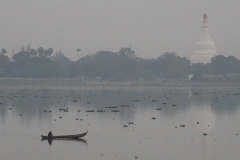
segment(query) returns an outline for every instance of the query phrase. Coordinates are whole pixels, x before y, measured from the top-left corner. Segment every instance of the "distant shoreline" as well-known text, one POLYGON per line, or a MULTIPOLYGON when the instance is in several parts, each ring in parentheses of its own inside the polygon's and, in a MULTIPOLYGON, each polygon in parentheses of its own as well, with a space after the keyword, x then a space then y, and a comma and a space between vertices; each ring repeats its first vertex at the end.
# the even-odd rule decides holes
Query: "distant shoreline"
POLYGON ((136 87, 140 86, 151 87, 151 86, 156 87, 240 87, 240 82, 193 82, 189 80, 184 80, 180 81, 176 80, 172 81, 124 81, 111 81, 91 80, 74 79, 66 78, 53 79, 45 78, 47 79, 41 78, 42 79, 28 78, 0 78, 0 87, 3 86, 136 86, 136 87))

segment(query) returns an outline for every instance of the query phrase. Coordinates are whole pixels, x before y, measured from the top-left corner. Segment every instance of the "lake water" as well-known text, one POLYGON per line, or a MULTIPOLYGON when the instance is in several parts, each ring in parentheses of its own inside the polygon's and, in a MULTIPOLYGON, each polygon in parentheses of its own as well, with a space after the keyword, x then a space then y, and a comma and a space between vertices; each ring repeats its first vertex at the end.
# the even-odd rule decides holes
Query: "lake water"
POLYGON ((212 88, 208 87, 204 88, 142 87, 85 87, 81 86, 61 87, 1 87, 0 92, 0 159, 7 160, 41 160, 45 159, 52 160, 73 160, 77 159, 90 160, 127 160, 131 159, 146 160, 154 160, 158 159, 169 160, 223 160, 227 159, 236 160, 240 158, 240 88, 212 88), (46 135, 50 130, 56 135, 77 134, 85 132, 88 130, 88 134, 81 140, 53 140, 51 144, 47 141, 41 141, 41 134, 46 135))

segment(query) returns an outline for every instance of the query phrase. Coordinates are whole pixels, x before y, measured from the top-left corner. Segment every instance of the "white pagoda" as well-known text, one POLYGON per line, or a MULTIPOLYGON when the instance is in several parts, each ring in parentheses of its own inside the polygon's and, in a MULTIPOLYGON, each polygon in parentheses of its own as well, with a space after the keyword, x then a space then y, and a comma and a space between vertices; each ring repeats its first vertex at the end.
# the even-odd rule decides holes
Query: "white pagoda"
POLYGON ((216 49, 215 44, 210 36, 209 32, 208 17, 206 13, 205 13, 203 17, 203 24, 202 29, 203 27, 202 34, 199 41, 196 44, 195 50, 193 54, 190 59, 192 63, 209 63, 211 62, 211 58, 215 56, 216 54, 216 49))

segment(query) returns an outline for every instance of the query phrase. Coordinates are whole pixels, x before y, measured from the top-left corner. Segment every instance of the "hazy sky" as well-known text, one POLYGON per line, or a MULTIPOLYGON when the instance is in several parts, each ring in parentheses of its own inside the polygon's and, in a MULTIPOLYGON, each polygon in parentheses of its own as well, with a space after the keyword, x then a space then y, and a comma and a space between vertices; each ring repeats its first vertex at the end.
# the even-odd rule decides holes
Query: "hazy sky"
POLYGON ((123 47, 129 47, 130 44, 138 57, 149 58, 157 58, 165 52, 174 52, 181 56, 189 56, 193 53, 195 45, 201 35, 202 16, 206 12, 209 18, 210 34, 213 40, 216 44, 218 54, 233 55, 240 59, 240 0, 0 0, 0 48, 7 48, 9 56, 13 50, 18 53, 21 46, 31 44, 32 48, 36 49, 40 46, 47 49, 51 46, 55 52, 61 50, 68 57, 75 61, 78 57, 76 51, 77 47, 81 49, 80 56, 82 56, 102 50, 107 50, 116 52, 123 47))

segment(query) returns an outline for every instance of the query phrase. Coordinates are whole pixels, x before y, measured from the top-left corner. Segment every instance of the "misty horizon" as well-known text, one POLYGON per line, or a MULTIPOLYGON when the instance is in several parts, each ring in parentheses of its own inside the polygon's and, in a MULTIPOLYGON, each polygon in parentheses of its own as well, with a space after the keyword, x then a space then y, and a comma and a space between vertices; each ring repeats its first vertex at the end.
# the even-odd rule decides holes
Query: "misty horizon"
POLYGON ((113 1, 106 0, 102 1, 83 1, 61 2, 54 0, 49 2, 45 0, 36 2, 28 0, 18 1, 9 0, 0 2, 2 27, 0 27, 1 35, 1 44, 0 48, 5 48, 9 57, 12 53, 12 49, 16 53, 20 50, 21 46, 31 44, 31 47, 35 49, 39 47, 54 49, 54 53, 61 50, 65 55, 74 61, 78 59, 78 54, 75 49, 81 48, 80 58, 86 55, 95 53, 102 50, 117 52, 122 47, 131 47, 135 52, 138 57, 147 58, 157 58, 165 52, 174 52, 178 55, 188 57, 192 55, 195 45, 201 34, 202 17, 206 12, 209 16, 210 34, 214 42, 216 43, 217 53, 226 56, 232 55, 240 58, 237 53, 240 49, 239 43, 240 39, 239 33, 240 21, 236 16, 240 13, 239 8, 240 2, 235 0, 227 1, 220 0, 195 2, 190 2, 180 1, 176 2, 168 1, 113 1))

